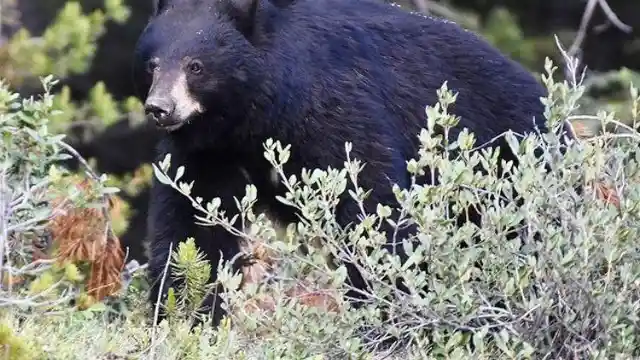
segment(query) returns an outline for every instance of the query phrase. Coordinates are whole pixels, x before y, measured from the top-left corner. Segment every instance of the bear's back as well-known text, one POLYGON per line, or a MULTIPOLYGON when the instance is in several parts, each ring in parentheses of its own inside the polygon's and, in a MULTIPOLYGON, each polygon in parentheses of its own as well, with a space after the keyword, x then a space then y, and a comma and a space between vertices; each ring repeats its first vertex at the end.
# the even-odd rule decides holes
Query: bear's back
POLYGON ((409 12, 398 7, 372 0, 298 0, 282 11, 281 19, 277 20, 272 52, 276 54, 274 62, 288 62, 293 65, 281 67, 289 72, 289 81, 305 82, 295 88, 322 87, 325 96, 340 99, 345 103, 362 101, 363 97, 384 105, 387 112, 379 114, 400 128, 410 142, 415 142, 417 132, 425 125, 424 106, 437 103, 436 91, 446 80, 449 88, 460 94, 452 111, 462 118, 461 125, 469 128, 476 134, 479 142, 486 142, 508 129, 521 133, 533 130, 535 116, 537 125, 544 132, 543 106, 539 98, 545 95, 545 90, 530 73, 517 63, 503 55, 483 39, 452 22, 409 12))

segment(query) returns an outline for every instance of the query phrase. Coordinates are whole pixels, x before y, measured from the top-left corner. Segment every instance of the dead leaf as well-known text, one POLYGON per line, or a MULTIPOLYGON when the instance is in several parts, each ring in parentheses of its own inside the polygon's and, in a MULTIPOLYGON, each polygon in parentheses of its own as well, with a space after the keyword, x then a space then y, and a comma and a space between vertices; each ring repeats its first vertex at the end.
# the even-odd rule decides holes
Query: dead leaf
MULTIPOLYGON (((109 227, 109 220, 103 211, 99 208, 90 208, 74 207, 71 202, 64 198, 60 197, 53 200, 52 204, 56 210, 48 224, 48 229, 51 233, 55 251, 54 256, 57 262, 62 264, 69 261, 73 263, 86 262, 90 264, 91 273, 87 278, 86 283, 88 294, 97 301, 114 294, 121 289, 121 272, 124 267, 124 253, 118 238, 109 227)), ((112 197, 108 197, 109 212, 114 215, 122 206, 119 199, 112 197)), ((91 184, 85 179, 80 181, 76 185, 80 191, 87 191, 91 189, 91 184)))

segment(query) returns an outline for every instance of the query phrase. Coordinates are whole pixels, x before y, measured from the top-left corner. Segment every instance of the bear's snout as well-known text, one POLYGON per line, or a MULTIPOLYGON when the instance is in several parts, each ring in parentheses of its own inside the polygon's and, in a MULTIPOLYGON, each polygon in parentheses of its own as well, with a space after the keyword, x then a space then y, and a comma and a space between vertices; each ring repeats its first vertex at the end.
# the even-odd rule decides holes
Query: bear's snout
POLYGON ((173 113, 174 105, 170 100, 157 97, 149 97, 145 103, 145 114, 149 120, 154 122, 158 126, 162 127, 167 125, 171 125, 172 121, 171 113, 173 113))

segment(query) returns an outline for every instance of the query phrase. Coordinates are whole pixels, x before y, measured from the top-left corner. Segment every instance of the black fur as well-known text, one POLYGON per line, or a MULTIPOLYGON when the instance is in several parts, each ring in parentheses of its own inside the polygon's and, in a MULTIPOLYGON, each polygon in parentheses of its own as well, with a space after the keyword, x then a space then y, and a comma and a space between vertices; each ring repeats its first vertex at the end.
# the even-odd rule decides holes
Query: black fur
MULTIPOLYGON (((200 59, 204 64, 203 74, 189 77, 190 89, 207 108, 204 114, 188 120, 190 124, 164 136, 157 148, 159 160, 167 151, 173 154, 172 164, 186 164, 185 180, 195 180, 194 193, 207 199, 217 196, 233 210, 233 196, 243 197, 245 180, 238 169, 246 169, 260 196, 275 213, 286 221, 295 220, 294 213, 275 201, 269 175, 270 166, 263 157, 262 143, 269 137, 291 145, 292 155, 285 169, 288 174, 299 174, 301 168, 342 167, 345 158, 344 141, 353 142, 352 155, 366 163, 359 185, 373 191, 367 204, 369 211, 375 211, 375 203, 394 205, 393 183, 406 188, 410 180, 404 161, 417 155, 419 130, 426 126, 425 106, 437 102, 436 90, 447 80, 450 88, 460 93, 452 112, 462 117, 460 128, 467 127, 477 135, 477 144, 481 144, 508 130, 520 133, 532 132, 535 126, 546 132, 540 98, 546 95, 545 89, 519 64, 506 58, 480 38, 451 22, 424 17, 375 0, 305 0, 272 2, 259 0, 256 13, 239 11, 232 1, 167 0, 141 36, 135 60, 136 83, 145 97, 152 79, 144 70, 146 61, 157 55, 168 68, 185 56, 200 59)), ((155 300, 169 245, 194 234, 215 268, 221 251, 226 261, 239 252, 236 238, 220 228, 199 228, 195 227, 191 205, 178 193, 154 180, 150 213, 151 254, 150 273, 156 284, 151 301, 155 300)), ((358 208, 351 202, 342 202, 338 209, 338 220, 343 225, 357 220, 358 208)), ((366 284, 351 270, 352 282, 361 289, 366 284)), ((502 147, 503 159, 512 160, 507 147, 502 147)), ((223 314, 216 303, 215 324, 223 314)))

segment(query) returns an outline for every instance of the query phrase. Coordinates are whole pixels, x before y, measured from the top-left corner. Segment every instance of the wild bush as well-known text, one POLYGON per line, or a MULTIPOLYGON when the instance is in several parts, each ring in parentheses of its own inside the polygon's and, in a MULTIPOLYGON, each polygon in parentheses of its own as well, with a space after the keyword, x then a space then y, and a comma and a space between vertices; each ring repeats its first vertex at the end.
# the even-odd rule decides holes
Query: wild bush
MULTIPOLYGON (((137 279, 117 293, 129 306, 117 318, 106 316, 114 311, 105 303, 96 303, 81 311, 71 311, 66 302, 86 292, 85 271, 70 261, 56 268, 55 261, 33 260, 34 238, 40 240, 54 213, 53 200, 63 193, 79 207, 98 204, 107 209, 102 197, 110 192, 100 180, 92 193, 77 193, 64 172, 54 165, 64 151, 73 152, 46 127, 53 99, 46 93, 41 100, 23 99, 0 86, 0 163, 0 245, 3 252, 0 329, 0 348, 12 358, 49 359, 192 359, 215 358, 233 359, 532 358, 629 358, 638 356, 638 308, 640 272, 637 247, 639 182, 638 135, 632 127, 625 134, 607 134, 570 143, 561 157, 559 134, 504 134, 521 161, 517 169, 506 164, 507 176, 497 176, 497 151, 490 149, 478 151, 472 134, 463 130, 455 139, 445 136, 458 120, 449 110, 457 95, 444 84, 439 91, 439 103, 425 108, 425 126, 419 135, 422 147, 417 159, 407 159, 408 172, 437 171, 440 180, 437 185, 414 183, 407 189, 394 188, 399 204, 394 208, 381 206, 345 229, 337 225, 333 213, 338 197, 345 192, 360 203, 369 190, 358 188, 358 173, 365 164, 349 155, 350 144, 345 144, 345 165, 338 169, 308 169, 299 174, 284 174, 282 166, 290 155, 290 149, 273 138, 265 141, 265 155, 288 189, 279 200, 300 210, 302 217, 294 224, 277 225, 253 208, 259 193, 248 183, 245 197, 237 200, 238 214, 219 212, 220 199, 201 199, 189 193, 193 184, 166 174, 172 158, 153 165, 156 178, 189 198, 201 215, 194 221, 225 227, 244 239, 246 252, 255 253, 260 268, 245 269, 243 276, 217 264, 206 263, 191 238, 173 248, 166 270, 186 279, 185 287, 171 290, 168 303, 149 309, 137 279), (217 330, 204 324, 191 330, 193 313, 204 293, 210 267, 218 267, 230 314, 217 330), (401 214, 398 223, 415 222, 420 230, 412 239, 402 239, 412 262, 426 262, 429 271, 423 274, 399 262, 397 256, 375 249, 385 238, 378 230, 394 211, 401 214), (346 271, 340 261, 354 261, 372 284, 371 303, 357 310, 344 301, 346 271), (469 225, 458 227, 444 216, 473 204, 486 215, 480 227, 469 225), (381 278, 403 276, 411 292, 402 294, 381 278), (168 320, 151 327, 150 313, 168 311, 168 320), (506 238, 506 230, 523 222, 527 225, 513 241, 506 238), (15 274, 27 274, 22 282, 14 284, 15 274), (242 222, 241 232, 233 230, 232 223, 242 222), (344 251, 347 242, 356 245, 351 252, 344 251), (400 340, 384 348, 389 337, 400 340), (616 201, 602 197, 614 193, 616 201), (516 192, 522 203, 516 207, 516 192), (533 153, 541 147, 542 157, 533 153)), ((550 94, 544 100, 546 117, 553 128, 563 121, 597 117, 603 124, 620 123, 612 113, 580 114, 578 104, 584 88, 578 78, 560 84, 551 80, 555 68, 547 61, 545 82, 550 94)), ((640 95, 631 87, 633 121, 640 115, 640 95)))
MULTIPOLYGON (((330 358, 381 351, 378 347, 390 336, 404 340, 405 349, 419 357, 542 358, 607 358, 617 356, 638 356, 638 309, 640 272, 638 244, 638 133, 610 134, 570 143, 562 155, 560 134, 503 134, 521 162, 517 169, 505 163, 506 176, 499 176, 496 148, 477 150, 473 135, 464 129, 455 139, 448 135, 459 119, 448 110, 458 96, 444 84, 438 92, 440 103, 426 107, 425 128, 418 135, 422 146, 418 158, 407 160, 407 169, 414 176, 428 170, 438 174, 438 185, 413 183, 409 189, 393 188, 399 204, 394 208, 379 205, 374 214, 364 212, 362 204, 368 190, 358 187, 358 173, 366 164, 350 157, 350 143, 345 144, 346 160, 342 169, 308 169, 299 174, 284 174, 282 166, 290 156, 290 148, 271 138, 266 141, 264 154, 288 190, 278 200, 301 211, 301 220, 288 226, 282 235, 265 215, 253 211, 258 191, 249 183, 244 197, 237 200, 238 214, 219 212, 220 199, 203 199, 189 194, 194 182, 181 182, 181 168, 173 178, 168 175, 170 155, 154 167, 156 178, 188 197, 201 215, 195 219, 200 223, 226 227, 251 245, 267 246, 276 264, 265 280, 240 287, 240 277, 219 266, 220 280, 230 292, 222 295, 233 310, 231 318, 236 329, 250 337, 258 353, 281 357, 307 358, 321 353, 330 358), (396 225, 412 222, 420 229, 413 239, 400 239, 409 256, 408 264, 401 264, 398 257, 378 248, 386 239, 378 230, 394 211, 401 215, 396 225), (359 270, 372 285, 371 301, 365 308, 353 309, 341 300, 347 289, 345 267, 340 263, 359 261, 359 270), (347 228, 339 227, 333 216, 339 195, 346 191, 362 208, 361 221, 347 228), (339 304, 339 311, 301 305, 301 297, 287 296, 299 284, 314 284, 309 293, 318 293, 339 304), (474 205, 484 216, 480 227, 469 224, 459 227, 449 217, 453 201, 453 213, 474 205), (383 280, 401 277, 408 283, 410 294, 400 292, 383 280), (243 305, 250 300, 269 301, 271 306, 247 312, 243 305), (506 238, 509 230, 524 222, 525 226, 514 241, 506 238), (425 274, 409 266, 421 261, 429 266, 425 274), (232 225, 241 222, 243 231, 236 231, 232 225), (356 245, 352 251, 345 250, 348 243, 356 245), (318 245, 302 253, 311 243, 318 245)), ((561 84, 551 80, 556 68, 547 60, 543 80, 550 94, 543 100, 548 125, 554 130, 564 121, 580 118, 578 102, 585 89, 577 76, 561 84)), ((639 91, 631 86, 633 121, 638 118, 639 91)), ((615 122, 613 114, 599 113, 595 115, 604 123, 615 122)))

